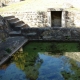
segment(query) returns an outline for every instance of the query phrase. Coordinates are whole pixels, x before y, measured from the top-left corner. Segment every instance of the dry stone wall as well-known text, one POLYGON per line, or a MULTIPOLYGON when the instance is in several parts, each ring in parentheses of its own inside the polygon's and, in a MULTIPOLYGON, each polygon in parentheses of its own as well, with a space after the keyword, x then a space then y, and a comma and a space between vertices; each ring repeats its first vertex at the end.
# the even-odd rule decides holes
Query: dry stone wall
POLYGON ((66 19, 66 24, 67 22, 66 26, 72 28, 70 27, 74 27, 77 28, 75 27, 79 28, 80 26, 80 22, 79 24, 80 20, 80 12, 67 12, 66 19))
MULTIPOLYGON (((48 25, 50 24, 49 21, 50 23, 49 16, 52 16, 47 14, 49 13, 46 11, 33 11, 35 12, 31 11, 33 12, 6 12, 2 13, 0 12, 1 15, 6 16, 13 15, 17 18, 18 18, 23 21, 28 25, 31 27, 52 27, 48 25)), ((73 28, 71 27, 75 28, 73 27, 78 28, 80 27, 80 22, 79 24, 80 20, 80 12, 76 11, 70 11, 64 10, 65 14, 63 17, 65 17, 64 20, 62 19, 64 24, 64 21, 65 22, 64 26, 65 24, 65 27, 73 28)))
POLYGON ((31 27, 41 27, 46 26, 46 22, 47 23, 45 20, 47 19, 45 14, 47 13, 41 12, 26 12, 24 13, 20 13, 17 15, 15 16, 17 17, 21 20, 22 20, 31 27))
POLYGON ((18 18, 22 21, 23 21, 31 27, 48 27, 47 23, 48 25, 47 16, 47 12, 43 12, 39 11, 37 12, 10 12, 0 13, 1 14, 4 16, 8 16, 13 15, 17 18, 18 18))
POLYGON ((80 28, 54 28, 50 27, 52 28, 28 28, 22 29, 22 34, 27 38, 30 40, 49 40, 62 41, 80 41, 80 28))

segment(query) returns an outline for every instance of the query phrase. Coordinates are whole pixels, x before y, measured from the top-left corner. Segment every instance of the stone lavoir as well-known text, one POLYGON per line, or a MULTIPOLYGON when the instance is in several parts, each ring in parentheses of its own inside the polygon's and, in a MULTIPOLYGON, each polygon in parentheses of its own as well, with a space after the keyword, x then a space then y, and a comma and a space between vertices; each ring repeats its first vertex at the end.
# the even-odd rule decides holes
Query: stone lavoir
POLYGON ((30 79, 33 80, 47 80, 53 79, 58 80, 58 79, 62 80, 66 79, 67 80, 71 79, 72 80, 79 80, 80 78, 80 57, 79 59, 80 53, 80 48, 79 50, 80 44, 80 18, 80 11, 76 9, 71 5, 70 6, 68 5, 70 7, 56 7, 48 7, 44 10, 29 10, 29 12, 26 8, 25 11, 13 11, 4 11, 0 12, 0 16, 1 15, 4 17, 0 17, 0 39, 0 66, 0 79, 4 80, 4 78, 8 79, 9 80, 15 80, 13 79, 22 80, 30 79), (11 59, 10 58, 14 60, 10 63, 5 65, 5 61, 9 59, 11 59), (38 41, 39 45, 38 47, 38 44, 33 42, 30 47, 28 44, 31 41, 38 41), (43 42, 43 41, 50 41, 54 42, 53 44, 49 43, 51 44, 46 43, 46 46, 43 42), (28 45, 28 47, 26 48, 24 48, 24 44, 27 43, 26 46, 28 45), (23 48, 23 52, 21 52, 20 51, 20 47, 22 51, 22 46, 23 48), (10 72, 11 76, 7 75, 8 72, 10 72), (56 45, 55 46, 55 41, 57 42, 56 45), (45 72, 48 73, 45 75, 44 71, 45 72), (60 41, 60 43, 59 45, 58 41, 60 41), (53 51, 56 51, 56 54, 54 54, 55 52, 53 51), (58 72, 58 73, 55 71, 56 69, 58 72), (31 51, 32 53, 28 53, 31 51), (22 64, 20 64, 21 62, 22 60, 22 64), (6 66, 6 70, 4 70, 5 68, 6 66), (13 71, 11 70, 15 70, 15 72, 13 71), (41 44, 40 41, 42 41, 42 42, 41 44), (15 52, 18 51, 18 53, 15 52), (74 54, 74 55, 72 54, 73 52, 74 54), (47 75, 47 74, 51 74, 49 75, 47 75), (68 42, 70 43, 65 43, 68 42), (57 65, 57 68, 55 68, 56 67, 57 65), (63 47, 63 51, 62 49, 63 47), (37 51, 37 55, 36 53, 37 51), (68 55, 67 53, 68 51, 68 55), (64 52, 64 56, 63 54, 64 52), (14 78, 13 76, 14 74, 14 78), (29 49, 29 52, 28 51, 29 49), (42 51, 44 52, 41 52, 42 51), (28 58, 25 58, 26 57, 28 58), (50 65, 47 65, 48 64, 50 65), (7 66, 8 65, 10 66, 7 66), (54 66, 54 69, 53 68, 54 66), (49 70, 49 73, 48 72, 49 70), (18 74, 19 73, 21 74, 18 74), (19 76, 21 77, 18 77, 19 76))
MULTIPOLYGON (((1 51, 1 55, 2 55, 0 59, 1 59, 1 63, 0 64, 4 63, 8 58, 18 50, 27 42, 29 41, 27 40, 32 41, 36 40, 41 41, 80 41, 80 28, 69 28, 63 27, 65 28, 57 27, 52 26, 54 27, 47 27, 43 28, 45 27, 41 28, 43 27, 37 28, 39 27, 35 28, 32 28, 28 25, 24 23, 25 22, 19 20, 19 19, 14 16, 8 16, 3 18, 2 17, 1 21, 3 24, 0 26, 4 28, 1 28, 2 32, 3 31, 5 37, 6 33, 7 33, 8 36, 3 38, 3 35, 0 36, 2 37, 1 40, 2 42, 0 43, 1 47, 0 46, 1 51), (16 44, 18 43, 18 44, 17 46, 13 45, 16 44), (10 40, 13 40, 13 42, 12 41, 10 40), (13 43, 15 43, 13 44, 11 43, 13 43), (8 52, 9 50, 9 54, 8 52), (3 52, 3 56, 2 54, 3 52), (4 24, 4 27, 3 25, 4 24)), ((61 13, 57 16, 60 16, 58 17, 58 21, 60 21, 62 12, 58 12, 61 13)), ((53 13, 55 12, 52 12, 53 17, 54 16, 53 13)), ((54 14, 56 15, 58 14, 54 14)), ((59 24, 60 26, 60 23, 59 24)))

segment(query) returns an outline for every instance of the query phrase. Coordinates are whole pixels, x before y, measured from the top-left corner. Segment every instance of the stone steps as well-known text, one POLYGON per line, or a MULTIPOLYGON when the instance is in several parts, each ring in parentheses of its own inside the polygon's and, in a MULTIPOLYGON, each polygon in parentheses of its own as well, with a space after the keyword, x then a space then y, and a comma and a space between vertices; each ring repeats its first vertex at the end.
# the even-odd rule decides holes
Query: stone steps
POLYGON ((17 18, 11 18, 6 20, 10 23, 12 23, 20 20, 17 18))
POLYGON ((13 23, 11 23, 15 25, 15 27, 18 26, 25 24, 23 21, 16 21, 13 23))
POLYGON ((21 36, 21 33, 22 29, 27 28, 29 28, 29 26, 22 21, 21 21, 17 18, 14 17, 16 16, 6 16, 8 17, 4 17, 8 22, 12 30, 9 34, 11 36, 21 36))
POLYGON ((9 23, 11 27, 14 31, 20 31, 21 29, 20 25, 19 27, 15 27, 19 25, 19 23, 22 24, 21 21, 17 20, 19 21, 11 22, 9 22, 9 23))
POLYGON ((14 27, 18 28, 20 27, 23 28, 28 26, 24 23, 20 24, 14 27))
POLYGON ((9 33, 9 34, 11 37, 16 36, 22 36, 21 31, 12 31, 10 32, 9 33))
POLYGON ((25 24, 22 20, 21 22, 18 18, 15 18, 15 16, 6 16, 8 17, 4 17, 8 22, 13 30, 16 31, 20 31, 21 29, 21 27, 25 26, 25 24))
POLYGON ((5 16, 4 19, 9 20, 7 19, 15 18, 15 16, 5 16))
POLYGON ((13 26, 15 31, 18 31, 25 27, 27 27, 25 23, 19 23, 21 22, 14 24, 14 26, 13 26))
POLYGON ((15 30, 18 31, 22 29, 20 28, 22 28, 27 25, 23 23, 15 26, 15 30))

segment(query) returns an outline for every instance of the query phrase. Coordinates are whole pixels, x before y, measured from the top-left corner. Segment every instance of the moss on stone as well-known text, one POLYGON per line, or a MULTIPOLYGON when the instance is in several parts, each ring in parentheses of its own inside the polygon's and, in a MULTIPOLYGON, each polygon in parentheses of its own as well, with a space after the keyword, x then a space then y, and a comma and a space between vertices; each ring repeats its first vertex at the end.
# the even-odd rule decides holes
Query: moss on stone
POLYGON ((9 48, 8 47, 5 51, 8 53, 11 53, 12 50, 9 48))

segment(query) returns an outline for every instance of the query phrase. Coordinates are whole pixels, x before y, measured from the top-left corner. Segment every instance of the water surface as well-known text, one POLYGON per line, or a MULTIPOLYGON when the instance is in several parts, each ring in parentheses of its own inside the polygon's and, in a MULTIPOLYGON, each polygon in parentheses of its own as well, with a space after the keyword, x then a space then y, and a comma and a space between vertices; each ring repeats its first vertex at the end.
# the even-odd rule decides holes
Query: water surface
POLYGON ((6 80, 4 79, 9 80, 80 80, 80 44, 77 42, 73 43, 69 43, 65 42, 64 43, 60 42, 31 42, 25 45, 27 46, 24 46, 24 52, 17 52, 12 56, 10 60, 1 66, 0 67, 0 80, 6 80))

